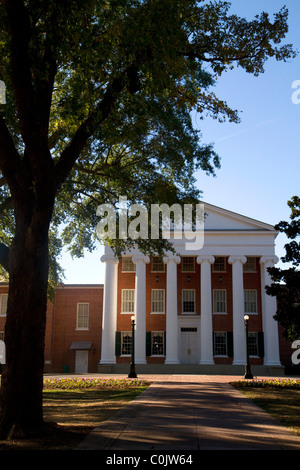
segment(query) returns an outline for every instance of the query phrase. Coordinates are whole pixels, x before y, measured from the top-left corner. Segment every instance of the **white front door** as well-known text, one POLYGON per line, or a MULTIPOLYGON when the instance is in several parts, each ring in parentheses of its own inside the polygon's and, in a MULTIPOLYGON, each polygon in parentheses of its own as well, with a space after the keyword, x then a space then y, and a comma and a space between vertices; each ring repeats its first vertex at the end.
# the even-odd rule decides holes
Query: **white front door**
POLYGON ((88 351, 86 350, 76 350, 75 353, 75 373, 87 373, 88 371, 88 351))
POLYGON ((198 335, 197 328, 188 328, 182 327, 180 333, 180 362, 184 364, 198 364, 198 335))

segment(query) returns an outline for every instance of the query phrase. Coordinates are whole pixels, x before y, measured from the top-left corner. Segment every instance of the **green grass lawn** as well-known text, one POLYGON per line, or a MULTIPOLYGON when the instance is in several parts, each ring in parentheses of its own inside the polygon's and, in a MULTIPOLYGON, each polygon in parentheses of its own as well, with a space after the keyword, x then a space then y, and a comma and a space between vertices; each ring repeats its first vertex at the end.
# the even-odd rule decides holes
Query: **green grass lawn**
MULTIPOLYGON (((135 398, 149 386, 148 382, 136 380, 94 379, 56 379, 54 380, 45 380, 44 391, 44 419, 47 424, 43 433, 39 438, 14 441, 0 441, 0 450, 74 450, 89 432, 111 416, 119 409, 135 398)), ((278 379, 267 381, 258 380, 233 382, 232 385, 281 422, 298 434, 300 434, 300 381, 278 379)))
POLYGON ((242 381, 231 384, 236 388, 252 400, 260 407, 274 417, 284 425, 292 429, 296 434, 300 435, 300 382, 297 380, 277 379, 275 380, 242 381))
POLYGON ((137 380, 107 380, 81 379, 77 380, 71 379, 59 379, 51 381, 45 381, 44 392, 43 412, 46 425, 42 435, 34 439, 23 439, 15 441, 0 441, 0 450, 74 450, 78 444, 84 440, 85 436, 102 422, 106 420, 119 409, 135 398, 150 385, 146 382, 137 380))

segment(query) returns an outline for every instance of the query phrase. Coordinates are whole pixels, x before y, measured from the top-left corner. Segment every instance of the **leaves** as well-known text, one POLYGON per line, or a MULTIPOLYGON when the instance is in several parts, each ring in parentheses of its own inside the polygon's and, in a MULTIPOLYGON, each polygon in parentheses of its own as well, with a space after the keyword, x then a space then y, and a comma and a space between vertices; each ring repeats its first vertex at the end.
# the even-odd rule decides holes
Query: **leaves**
MULTIPOLYGON (((255 75, 262 73, 265 61, 271 57, 284 61, 295 55, 291 45, 281 45, 287 30, 287 8, 275 13, 273 23, 265 12, 257 15, 251 22, 230 14, 230 3, 221 1, 207 3, 190 0, 68 0, 64 2, 56 0, 14 0, 0 3, 0 78, 6 82, 7 104, 0 109, 0 163, 4 184, 1 195, 1 240, 9 246, 14 234, 15 201, 17 196, 31 200, 34 207, 46 198, 55 200, 50 234, 51 246, 50 253, 52 278, 55 283, 55 270, 60 270, 56 261, 63 244, 67 244, 74 256, 81 256, 84 248, 93 249, 95 245, 96 209, 99 204, 110 202, 117 205, 120 195, 126 195, 129 204, 142 203, 147 207, 155 203, 196 202, 201 195, 195 186, 194 172, 199 169, 213 176, 221 161, 212 146, 203 143, 201 133, 193 128, 191 114, 196 111, 201 119, 209 115, 221 121, 239 122, 238 113, 212 91, 216 78, 236 65, 255 75)), ((142 250, 163 250, 165 243, 137 241, 142 250)), ((127 246, 124 242, 110 241, 118 254, 127 246)))
POLYGON ((291 208, 290 223, 283 221, 279 223, 276 227, 279 231, 285 233, 288 238, 293 240, 285 246, 286 254, 282 259, 283 262, 291 263, 291 267, 287 269, 274 268, 268 269, 274 283, 266 288, 268 295, 276 296, 278 307, 275 318, 284 328, 284 336, 289 342, 299 339, 300 333, 300 272, 298 268, 300 263, 300 244, 295 240, 300 234, 300 198, 294 195, 288 203, 289 207, 291 208))

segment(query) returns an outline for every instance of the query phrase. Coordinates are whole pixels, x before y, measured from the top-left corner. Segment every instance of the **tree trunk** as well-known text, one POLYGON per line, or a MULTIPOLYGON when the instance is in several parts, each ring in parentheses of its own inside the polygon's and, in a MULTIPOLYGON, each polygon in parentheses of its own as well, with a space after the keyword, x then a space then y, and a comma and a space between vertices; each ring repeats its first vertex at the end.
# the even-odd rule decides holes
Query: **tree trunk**
POLYGON ((15 237, 9 252, 9 291, 6 322, 5 327, 6 363, 3 372, 0 393, 1 418, 0 423, 0 438, 5 439, 11 437, 18 438, 34 434, 39 430, 43 424, 42 390, 43 386, 44 346, 47 300, 48 268, 48 233, 54 198, 43 199, 42 204, 36 204, 35 196, 31 195, 31 201, 19 200, 15 205, 15 214, 16 226, 15 237))

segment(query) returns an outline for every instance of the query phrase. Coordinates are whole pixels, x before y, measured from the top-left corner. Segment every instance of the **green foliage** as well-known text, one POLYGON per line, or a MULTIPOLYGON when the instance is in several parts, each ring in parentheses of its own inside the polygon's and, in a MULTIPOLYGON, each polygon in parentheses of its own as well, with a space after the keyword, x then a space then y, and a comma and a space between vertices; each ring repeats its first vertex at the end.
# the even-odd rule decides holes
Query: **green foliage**
POLYGON ((234 387, 241 388, 249 388, 247 387, 256 388, 260 388, 283 389, 295 389, 300 390, 300 380, 294 379, 271 378, 273 379, 263 379, 245 380, 241 380, 231 383, 234 387))
POLYGON ((300 261, 300 243, 296 240, 300 234, 300 198, 294 195, 288 203, 288 206, 291 208, 290 223, 283 221, 274 227, 286 235, 292 241, 285 245, 286 254, 281 260, 286 263, 290 263, 291 267, 284 269, 275 267, 268 269, 274 283, 265 289, 269 295, 276 296, 277 300, 277 311, 274 318, 284 327, 284 337, 291 342, 300 338, 300 273, 299 269, 300 261))
POLYGON ((55 389, 64 390, 82 390, 114 388, 119 389, 123 389, 141 387, 146 388, 152 383, 146 380, 137 379, 133 379, 99 378, 74 378, 44 378, 44 390, 51 390, 55 389))
MULTIPOLYGON (((263 72, 266 60, 271 57, 285 61, 295 55, 291 45, 281 45, 287 31, 287 8, 275 13, 273 23, 267 14, 263 13, 250 22, 231 14, 229 2, 198 2, 194 0, 49 0, 26 0, 0 3, 0 79, 6 83, 7 104, 0 107, 0 134, 2 149, 0 153, 0 168, 2 172, 0 196, 0 240, 9 247, 15 232, 14 208, 15 186, 14 172, 4 157, 13 151, 4 138, 8 131, 19 157, 14 162, 20 181, 29 179, 36 191, 43 185, 43 178, 53 178, 56 199, 50 230, 50 279, 53 287, 62 274, 58 261, 63 244, 67 244, 73 256, 82 256, 84 249, 93 250, 96 242, 96 206, 107 202, 117 205, 119 196, 126 195, 129 204, 141 202, 147 206, 154 203, 195 202, 202 196, 195 186, 194 172, 199 169, 213 176, 220 165, 220 159, 211 146, 203 143, 201 133, 193 128, 191 112, 196 111, 201 119, 208 115, 221 121, 239 122, 238 113, 213 93, 212 89, 218 76, 236 65, 255 76, 263 72), (36 164, 36 154, 41 156, 36 164)), ((138 240, 141 249, 160 253, 166 246, 165 242, 138 240)), ((111 240, 111 244, 119 255, 131 242, 111 240)))

